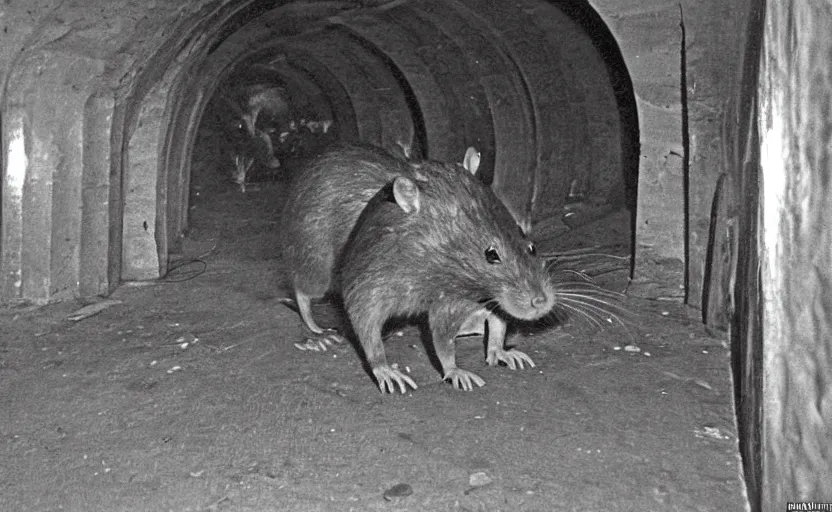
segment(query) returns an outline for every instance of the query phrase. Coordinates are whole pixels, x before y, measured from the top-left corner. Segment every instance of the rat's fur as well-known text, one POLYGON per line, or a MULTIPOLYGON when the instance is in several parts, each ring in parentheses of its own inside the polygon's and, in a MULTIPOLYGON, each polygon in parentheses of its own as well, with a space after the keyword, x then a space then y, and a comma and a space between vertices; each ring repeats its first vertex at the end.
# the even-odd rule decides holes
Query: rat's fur
MULTIPOLYGON (((435 347, 445 378, 466 389, 482 382, 475 374, 456 368, 453 340, 469 319, 478 314, 493 318, 492 309, 522 320, 539 319, 550 312, 555 303, 555 290, 543 262, 534 255, 533 246, 523 235, 504 205, 489 188, 460 166, 427 162, 415 166, 415 178, 398 177, 375 196, 363 212, 344 250, 340 264, 340 285, 345 307, 370 365, 379 380, 415 386, 408 377, 388 366, 381 341, 381 327, 390 318, 427 313, 435 347)), ((489 348, 507 355, 502 346, 494 347, 489 339, 489 348)), ((523 353, 522 360, 531 362, 523 353)))

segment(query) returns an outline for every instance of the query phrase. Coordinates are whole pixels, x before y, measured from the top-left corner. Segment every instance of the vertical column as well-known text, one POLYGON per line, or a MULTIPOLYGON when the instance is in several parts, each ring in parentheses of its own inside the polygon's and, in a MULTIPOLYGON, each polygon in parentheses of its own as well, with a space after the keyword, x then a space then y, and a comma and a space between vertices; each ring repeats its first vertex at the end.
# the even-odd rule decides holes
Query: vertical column
POLYGON ((87 102, 84 112, 83 139, 82 210, 82 225, 80 249, 79 292, 84 296, 108 294, 117 283, 109 282, 109 251, 111 222, 115 222, 110 201, 110 179, 111 155, 110 138, 113 118, 114 98, 110 95, 93 95, 87 102))
POLYGON ((614 11, 602 8, 601 2, 592 2, 618 41, 632 79, 638 112, 641 151, 639 165, 638 196, 635 231, 635 278, 627 292, 634 295, 684 301, 686 245, 684 153, 681 94, 681 35, 679 4, 656 5, 652 8, 633 7, 614 11))
POLYGON ((24 184, 28 173, 29 163, 26 147, 29 143, 29 135, 27 129, 28 120, 24 108, 10 108, 4 114, 1 125, 3 130, 2 136, 3 146, 2 220, 0 218, 0 247, 2 247, 2 258, 0 264, 2 271, 2 293, 0 297, 5 300, 22 299, 22 257, 23 235, 23 200, 24 184))
MULTIPOLYGON (((135 129, 127 144, 127 156, 124 161, 123 188, 124 192, 122 264, 122 279, 127 280, 144 280, 157 278, 160 274, 160 266, 157 231, 159 227, 158 209, 159 191, 161 184, 166 195, 166 184, 159 176, 159 153, 160 133, 164 119, 164 94, 158 87, 143 98, 135 129)), ((159 233, 164 241, 164 230, 159 233)))

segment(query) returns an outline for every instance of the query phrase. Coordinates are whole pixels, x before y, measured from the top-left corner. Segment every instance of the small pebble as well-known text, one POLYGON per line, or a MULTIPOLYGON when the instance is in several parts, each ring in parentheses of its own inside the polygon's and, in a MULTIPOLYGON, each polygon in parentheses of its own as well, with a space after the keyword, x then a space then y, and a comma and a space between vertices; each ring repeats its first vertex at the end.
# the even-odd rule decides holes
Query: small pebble
POLYGON ((714 439, 725 440, 730 439, 730 436, 725 434, 721 432, 719 428, 715 427, 705 426, 702 430, 696 429, 694 432, 695 436, 701 438, 710 438, 714 439))
POLYGON ((481 487, 488 484, 492 482, 492 479, 484 472, 477 472, 469 475, 469 485, 473 487, 481 487))
POLYGON ((197 337, 191 333, 187 333, 180 336, 176 339, 174 343, 179 344, 185 343, 186 344, 192 344, 198 341, 197 337))
POLYGON ((383 498, 387 501, 392 501, 400 499, 409 496, 413 494, 413 490, 411 486, 407 484, 401 483, 395 485, 383 492, 383 498))
POLYGON ((641 350, 638 346, 630 344, 629 344, 624 347, 625 352, 632 352, 637 353, 641 351, 641 350))

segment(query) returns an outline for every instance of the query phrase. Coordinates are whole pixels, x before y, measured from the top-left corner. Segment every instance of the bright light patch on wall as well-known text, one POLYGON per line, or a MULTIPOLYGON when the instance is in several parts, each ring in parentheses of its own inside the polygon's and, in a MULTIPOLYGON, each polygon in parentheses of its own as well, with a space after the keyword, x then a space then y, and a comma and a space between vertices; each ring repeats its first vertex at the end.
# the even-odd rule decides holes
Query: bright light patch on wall
POLYGON ((23 191, 28 165, 28 161, 25 145, 24 119, 16 116, 10 116, 9 129, 7 133, 8 141, 6 148, 4 181, 2 185, 3 191, 3 218, 3 242, 9 244, 8 249, 3 250, 4 263, 10 263, 9 268, 4 278, 11 282, 18 293, 22 285, 19 247, 21 232, 23 191), (12 232, 12 240, 6 237, 12 232), (16 246, 18 251, 9 250, 16 246))
POLYGON ((774 95, 766 102, 762 106, 761 118, 769 120, 761 131, 761 139, 762 197, 763 201, 762 210, 762 234, 764 247, 769 261, 767 266, 772 277, 779 273, 780 269, 776 262, 780 258, 778 242, 781 229, 781 214, 784 203, 784 195, 786 191, 786 169, 784 168, 787 156, 783 144, 784 131, 782 105, 782 98, 774 91, 774 95), (767 106, 770 112, 764 112, 767 106))
POLYGON ((7 169, 5 187, 7 187, 8 193, 11 198, 22 199, 23 189, 28 164, 28 160, 25 149, 24 129, 22 120, 18 120, 17 126, 14 126, 10 134, 7 153, 7 169))

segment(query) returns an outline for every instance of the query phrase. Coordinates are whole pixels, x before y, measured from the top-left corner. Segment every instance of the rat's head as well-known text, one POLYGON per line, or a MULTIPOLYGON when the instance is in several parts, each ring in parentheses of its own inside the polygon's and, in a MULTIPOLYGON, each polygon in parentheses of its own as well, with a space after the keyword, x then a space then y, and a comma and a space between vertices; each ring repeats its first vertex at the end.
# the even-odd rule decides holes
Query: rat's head
POLYGON ((534 245, 522 232, 503 203, 464 165, 425 162, 413 165, 413 179, 398 176, 392 184, 393 198, 404 214, 399 229, 413 245, 414 256, 424 266, 427 279, 433 280, 446 294, 481 303, 490 308, 498 307, 510 316, 524 320, 535 320, 549 313, 555 303, 555 290, 542 260, 537 257, 534 245))

